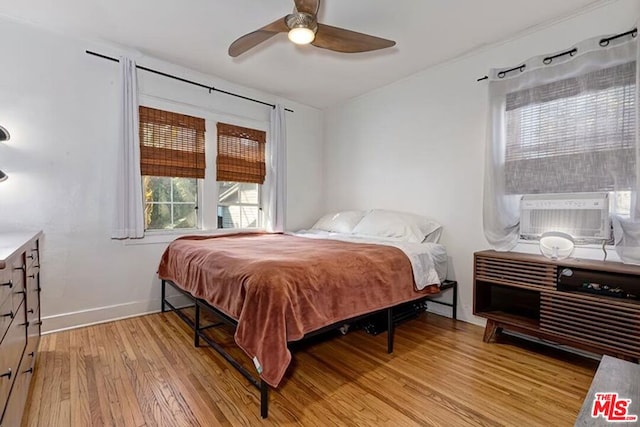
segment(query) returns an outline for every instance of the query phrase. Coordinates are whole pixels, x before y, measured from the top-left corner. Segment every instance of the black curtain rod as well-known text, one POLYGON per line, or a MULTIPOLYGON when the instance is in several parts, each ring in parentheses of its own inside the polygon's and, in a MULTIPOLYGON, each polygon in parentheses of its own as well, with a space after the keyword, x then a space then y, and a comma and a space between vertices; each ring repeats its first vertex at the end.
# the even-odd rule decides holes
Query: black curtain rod
POLYGON ((608 45, 610 41, 629 35, 631 35, 634 39, 637 35, 637 27, 629 31, 615 35, 611 37, 601 39, 599 43, 601 45, 600 46, 604 47, 608 45))
MULTIPOLYGON (((220 89, 190 80, 186 79, 166 73, 146 67, 138 65, 136 65, 136 68, 142 70, 176 80, 196 86, 206 89, 210 92, 218 92, 246 100, 275 108, 275 105, 262 101, 220 89)), ((111 57, 87 50, 86 49, 85 53, 95 56, 115 62, 119 62, 119 59, 111 57)), ((285 107, 285 111, 290 112, 294 111, 285 107)))
MULTIPOLYGON (((599 41, 599 45, 602 47, 606 47, 610 41, 629 35, 631 35, 634 39, 637 35, 637 26, 636 28, 607 38, 604 38, 599 41)), ((551 56, 544 58, 543 63, 546 65, 552 63, 553 59, 566 55, 574 56, 577 52, 577 48, 574 48, 567 51, 551 56)), ((509 72, 517 70, 524 71, 526 64, 499 72, 498 77, 502 78, 509 72)), ((478 78, 477 81, 478 82, 489 79, 489 78, 486 74, 485 76, 478 78)))

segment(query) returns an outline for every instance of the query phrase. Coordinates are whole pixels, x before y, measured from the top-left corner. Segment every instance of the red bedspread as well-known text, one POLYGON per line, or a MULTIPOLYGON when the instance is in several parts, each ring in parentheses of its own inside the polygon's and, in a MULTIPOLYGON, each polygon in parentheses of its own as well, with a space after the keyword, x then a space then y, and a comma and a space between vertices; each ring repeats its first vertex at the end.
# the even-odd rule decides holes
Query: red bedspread
POLYGON ((196 297, 204 300, 238 321, 234 339, 250 358, 256 357, 262 367, 262 379, 272 386, 277 388, 292 358, 286 342, 301 339, 305 334, 343 320, 418 298, 432 289, 416 292, 410 261, 400 249, 388 246, 306 238, 281 234, 243 233, 218 236, 189 236, 178 239, 171 243, 161 258, 158 274, 160 278, 170 280, 196 297))

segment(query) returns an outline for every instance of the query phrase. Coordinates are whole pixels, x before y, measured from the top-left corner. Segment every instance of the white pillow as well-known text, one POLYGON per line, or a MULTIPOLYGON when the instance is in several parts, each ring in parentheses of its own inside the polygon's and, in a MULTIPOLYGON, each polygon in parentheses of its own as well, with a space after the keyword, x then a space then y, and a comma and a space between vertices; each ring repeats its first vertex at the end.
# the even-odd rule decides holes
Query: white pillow
POLYGON ((353 229, 360 221, 364 215, 364 211, 354 210, 346 211, 326 214, 322 217, 313 225, 312 229, 317 230, 322 230, 330 232, 351 233, 353 229))
POLYGON ((409 242, 420 243, 424 241, 437 242, 440 236, 441 225, 434 221, 426 217, 409 213, 392 211, 378 209, 374 209, 365 215, 363 219, 357 224, 352 233, 357 235, 379 237, 387 237, 409 242))

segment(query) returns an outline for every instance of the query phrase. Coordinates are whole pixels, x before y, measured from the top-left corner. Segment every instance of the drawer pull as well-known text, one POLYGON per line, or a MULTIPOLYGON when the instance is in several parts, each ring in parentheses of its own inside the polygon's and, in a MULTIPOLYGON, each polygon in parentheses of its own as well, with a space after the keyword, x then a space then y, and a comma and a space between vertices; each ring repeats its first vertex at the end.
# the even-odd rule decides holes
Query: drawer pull
POLYGON ((33 367, 30 367, 30 368, 24 371, 23 373, 25 374, 29 373, 33 373, 33 367))
POLYGON ((39 286, 36 290, 37 292, 41 292, 42 290, 39 286))
POLYGON ((27 266, 23 265, 22 266, 14 268, 14 270, 19 270, 26 271, 26 267, 27 266))
POLYGON ((40 326, 42 325, 42 321, 37 321, 39 322, 34 322, 33 325, 40 326))
POLYGON ((35 274, 30 274, 32 275, 28 275, 28 278, 30 278, 34 279, 35 278, 35 274))
POLYGON ((35 354, 32 350, 32 352, 28 353, 28 356, 33 357, 35 356, 35 354))
POLYGON ((34 255, 32 254, 30 255, 29 255, 26 257, 32 260, 34 259, 34 255))
POLYGON ((33 314, 34 313, 34 309, 30 309, 29 308, 28 313, 33 314))
POLYGON ((11 312, 1 315, 1 317, 10 317, 12 319, 14 318, 14 314, 13 311, 9 311, 11 312))
POLYGON ((0 284, 0 286, 5 287, 7 287, 8 286, 10 290, 13 286, 13 281, 11 280, 8 282, 0 284))
POLYGON ((0 378, 7 377, 9 379, 11 379, 12 373, 12 371, 10 367, 7 372, 3 374, 0 375, 0 378))

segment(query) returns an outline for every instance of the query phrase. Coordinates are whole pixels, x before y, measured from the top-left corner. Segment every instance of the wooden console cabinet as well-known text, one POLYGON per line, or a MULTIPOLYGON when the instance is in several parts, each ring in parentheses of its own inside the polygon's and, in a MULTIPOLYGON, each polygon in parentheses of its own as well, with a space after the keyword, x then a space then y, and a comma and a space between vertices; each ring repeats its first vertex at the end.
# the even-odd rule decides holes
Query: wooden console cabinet
POLYGON ((562 344, 600 354, 606 354, 637 362, 640 358, 640 267, 620 263, 580 259, 568 259, 553 261, 539 255, 508 252, 482 251, 474 254, 474 314, 488 319, 483 340, 488 343, 503 330, 510 330, 562 344))
POLYGON ((14 427, 20 425, 34 369, 41 329, 40 306, 40 246, 42 234, 38 233, 0 233, 0 403, 0 427, 14 427))

